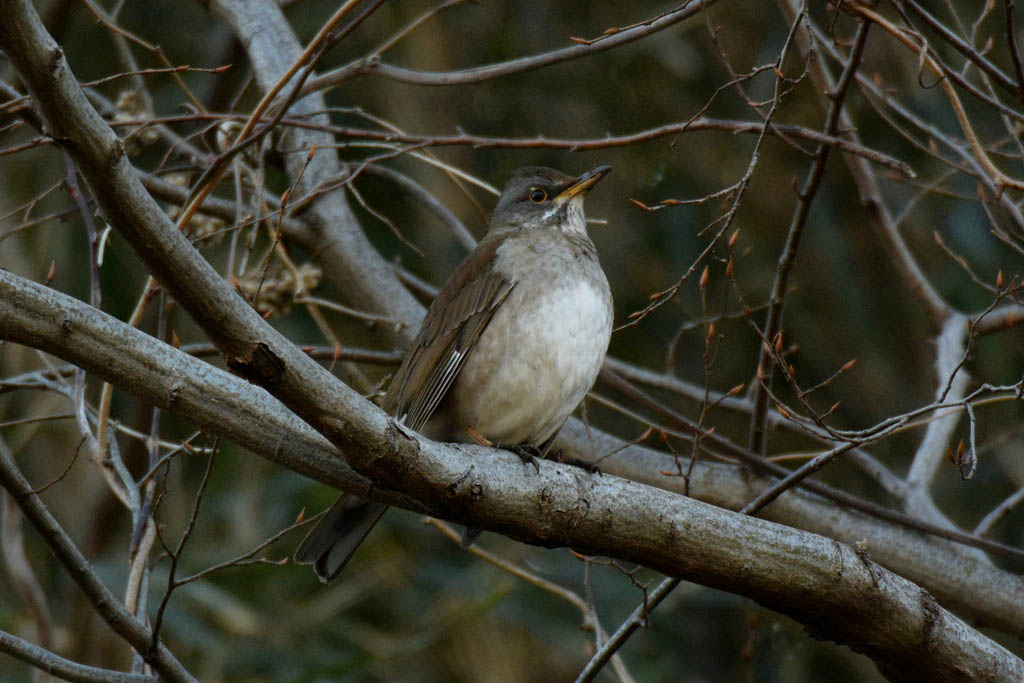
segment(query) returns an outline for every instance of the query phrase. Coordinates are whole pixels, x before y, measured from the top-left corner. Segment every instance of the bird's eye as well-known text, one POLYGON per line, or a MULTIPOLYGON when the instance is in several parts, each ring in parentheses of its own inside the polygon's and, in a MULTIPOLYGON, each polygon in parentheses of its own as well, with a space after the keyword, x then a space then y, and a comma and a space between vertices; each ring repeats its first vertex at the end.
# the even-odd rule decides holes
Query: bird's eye
POLYGON ((531 201, 538 204, 546 200, 548 195, 546 191, 541 188, 534 187, 531 191, 529 196, 531 201))

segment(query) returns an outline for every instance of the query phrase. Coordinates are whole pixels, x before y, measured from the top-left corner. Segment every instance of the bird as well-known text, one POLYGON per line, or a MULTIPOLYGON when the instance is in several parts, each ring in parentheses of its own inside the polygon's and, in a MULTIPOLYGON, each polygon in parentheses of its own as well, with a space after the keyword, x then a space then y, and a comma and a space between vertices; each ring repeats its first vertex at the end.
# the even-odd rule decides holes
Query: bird
MULTIPOLYGON (((583 206, 585 195, 612 170, 604 165, 575 177, 550 168, 531 166, 516 170, 505 185, 491 217, 487 233, 451 275, 435 297, 384 398, 383 408, 402 424, 435 441, 474 443, 510 448, 526 460, 545 456, 561 427, 594 384, 609 345, 613 319, 613 302, 609 285, 588 232, 583 206)), ((388 506, 344 493, 307 535, 294 555, 298 563, 312 564, 316 575, 325 583, 335 579, 388 506)), ((467 546, 479 532, 469 529, 462 539, 467 546)))

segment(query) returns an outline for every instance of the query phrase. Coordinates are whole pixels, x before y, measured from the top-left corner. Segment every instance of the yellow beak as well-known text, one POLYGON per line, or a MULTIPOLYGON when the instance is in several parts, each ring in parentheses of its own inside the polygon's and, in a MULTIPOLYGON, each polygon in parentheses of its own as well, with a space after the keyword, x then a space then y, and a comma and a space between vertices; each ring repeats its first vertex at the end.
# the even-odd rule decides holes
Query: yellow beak
POLYGON ((600 166, 583 174, 571 185, 560 193, 555 198, 555 202, 564 202, 578 195, 585 194, 598 182, 611 171, 611 166, 600 166))

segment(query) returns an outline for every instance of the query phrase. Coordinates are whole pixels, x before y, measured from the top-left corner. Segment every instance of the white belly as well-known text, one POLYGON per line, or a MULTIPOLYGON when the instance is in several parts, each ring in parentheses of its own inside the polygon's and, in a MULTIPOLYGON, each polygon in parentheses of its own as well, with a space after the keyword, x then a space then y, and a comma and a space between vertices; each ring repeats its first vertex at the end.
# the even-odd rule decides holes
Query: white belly
POLYGON ((479 339, 456 381, 454 396, 473 397, 455 404, 454 414, 462 426, 470 426, 495 443, 508 445, 524 443, 541 444, 551 437, 578 405, 595 380, 606 353, 612 326, 612 313, 607 291, 600 291, 589 280, 558 278, 546 288, 528 281, 517 284, 479 339))

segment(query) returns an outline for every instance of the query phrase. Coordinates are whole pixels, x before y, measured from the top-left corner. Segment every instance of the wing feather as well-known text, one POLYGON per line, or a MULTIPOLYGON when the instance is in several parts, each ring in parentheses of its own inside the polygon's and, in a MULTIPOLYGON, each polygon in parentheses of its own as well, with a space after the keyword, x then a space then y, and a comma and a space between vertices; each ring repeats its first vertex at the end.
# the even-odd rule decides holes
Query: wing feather
POLYGON ((385 409, 404 420, 404 424, 418 430, 428 421, 451 387, 471 350, 498 308, 515 286, 512 280, 495 271, 491 266, 497 249, 504 240, 492 237, 481 242, 447 281, 428 311, 421 329, 395 376, 384 402, 385 409))

